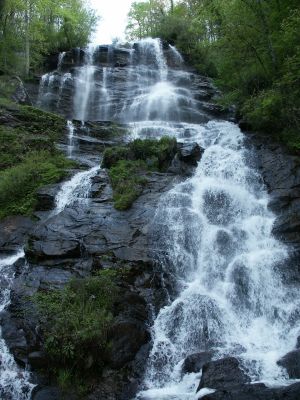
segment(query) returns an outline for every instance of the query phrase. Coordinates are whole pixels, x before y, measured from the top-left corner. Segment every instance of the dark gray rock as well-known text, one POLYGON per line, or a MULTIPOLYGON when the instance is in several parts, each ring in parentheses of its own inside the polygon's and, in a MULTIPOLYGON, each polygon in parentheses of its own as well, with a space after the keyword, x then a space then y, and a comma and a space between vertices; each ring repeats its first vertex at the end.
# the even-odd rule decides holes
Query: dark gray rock
POLYGON ((292 351, 288 353, 277 362, 277 364, 283 367, 287 370, 290 379, 299 379, 300 377, 300 349, 298 349, 292 351))
POLYGON ((32 400, 76 400, 78 396, 63 392, 59 389, 60 388, 48 386, 44 387, 39 386, 35 387, 32 393, 32 400))
POLYGON ((28 361, 32 368, 35 369, 40 369, 46 367, 48 362, 47 363, 47 358, 44 352, 40 351, 34 351, 36 352, 31 352, 28 356, 28 361))
POLYGON ((60 184, 54 184, 52 185, 48 185, 39 189, 38 190, 36 195, 37 197, 36 211, 47 211, 51 210, 55 208, 55 198, 60 188, 60 184))
POLYGON ((210 362, 212 359, 213 353, 211 352, 201 352, 199 353, 195 353, 188 356, 185 360, 182 367, 182 371, 184 374, 189 373, 196 373, 200 371, 206 363, 210 362))
POLYGON ((250 131, 252 128, 251 124, 249 124, 246 120, 242 119, 238 122, 239 128, 243 131, 250 131))
POLYGON ((27 217, 19 216, 11 216, 13 217, 8 217, 1 221, 0 222, 0 253, 11 253, 15 252, 23 246, 26 240, 28 232, 32 230, 34 225, 34 221, 27 217))
POLYGON ((202 397, 202 400, 284 400, 299 400, 300 396, 300 383, 297 383, 290 386, 281 388, 267 388, 264 384, 242 385, 238 387, 216 391, 216 392, 202 397))
POLYGON ((197 162, 201 159, 202 154, 204 153, 204 149, 199 146, 196 142, 192 142, 194 143, 178 143, 178 159, 188 164, 190 164, 194 166, 197 166, 197 162))
POLYGON ((204 365, 202 369, 202 374, 200 383, 197 391, 203 388, 220 389, 225 389, 230 388, 235 386, 239 386, 243 384, 250 383, 250 378, 246 374, 240 367, 237 359, 233 357, 228 357, 220 360, 212 361, 204 365))

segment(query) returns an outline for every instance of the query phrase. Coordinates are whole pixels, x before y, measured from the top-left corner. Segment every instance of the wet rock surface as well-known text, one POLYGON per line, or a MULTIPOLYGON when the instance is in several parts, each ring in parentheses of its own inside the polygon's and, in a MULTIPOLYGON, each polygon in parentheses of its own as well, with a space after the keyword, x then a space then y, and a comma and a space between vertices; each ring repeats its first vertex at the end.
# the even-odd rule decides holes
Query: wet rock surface
POLYGON ((288 353, 277 362, 277 364, 285 368, 291 380, 292 379, 300 379, 300 349, 295 350, 288 353))
POLYGON ((13 217, 8 217, 1 221, 0 222, 0 253, 7 254, 15 252, 25 244, 26 238, 28 233, 34 225, 34 221, 28 217, 18 216, 11 216, 13 217))
POLYGON ((281 388, 269 388, 262 384, 245 385, 233 388, 221 390, 216 391, 216 392, 202 397, 203 400, 284 400, 298 400, 300 391, 300 384, 297 383, 290 386, 281 388))
POLYGON ((189 373, 196 373, 200 371, 203 367, 206 364, 212 360, 213 353, 211 352, 201 352, 199 353, 195 353, 188 356, 185 360, 182 367, 182 371, 184 374, 189 373))
POLYGON ((250 383, 250 379, 247 375, 241 368, 237 359, 233 357, 230 357, 218 360, 209 362, 203 366, 202 370, 202 374, 200 384, 197 391, 203 388, 224 389, 236 386, 247 383, 250 383))

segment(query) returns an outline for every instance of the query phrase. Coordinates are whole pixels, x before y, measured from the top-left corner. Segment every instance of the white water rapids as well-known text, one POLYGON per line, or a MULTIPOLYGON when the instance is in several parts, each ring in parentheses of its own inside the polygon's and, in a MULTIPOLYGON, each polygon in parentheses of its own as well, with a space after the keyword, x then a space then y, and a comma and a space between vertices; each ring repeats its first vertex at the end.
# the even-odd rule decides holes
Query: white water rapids
MULTIPOLYGON (((29 383, 29 373, 18 367, 5 342, 2 336, 2 331, 0 326, 0 398, 4 400, 29 400, 31 397, 31 392, 34 386, 29 383)), ((0 258, 1 289, 0 298, 0 313, 10 304, 11 285, 12 285, 15 273, 14 265, 20 258, 24 257, 24 251, 20 250, 15 254, 4 258, 0 258)))
POLYGON ((152 328, 153 342, 144 383, 145 390, 138 395, 138 399, 194 399, 199 380, 199 373, 182 376, 181 367, 187 355, 202 351, 213 350, 215 359, 230 355, 238 357, 254 381, 262 381, 272 385, 287 384, 287 373, 275 363, 279 358, 294 348, 299 330, 297 315, 300 303, 299 291, 295 288, 285 288, 281 280, 280 267, 284 268, 287 249, 271 235, 274 216, 267 208, 268 198, 258 173, 248 165, 252 155, 243 146, 243 135, 237 126, 227 122, 212 121, 202 126, 189 126, 194 133, 193 139, 206 149, 198 166, 195 176, 178 185, 162 199, 153 224, 157 242, 157 254, 161 251, 167 254, 159 260, 164 267, 176 277, 179 287, 179 296, 159 312, 152 328))

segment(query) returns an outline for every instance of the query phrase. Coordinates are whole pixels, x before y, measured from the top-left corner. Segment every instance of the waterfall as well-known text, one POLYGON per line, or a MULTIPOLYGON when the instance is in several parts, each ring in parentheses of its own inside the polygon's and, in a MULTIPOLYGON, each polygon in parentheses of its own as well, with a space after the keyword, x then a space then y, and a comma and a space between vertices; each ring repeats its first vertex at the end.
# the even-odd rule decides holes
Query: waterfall
POLYGON ((72 158, 73 151, 74 145, 74 133, 75 129, 74 125, 72 121, 68 120, 67 123, 68 138, 68 142, 67 151, 68 157, 72 158))
MULTIPOLYGON (((29 400, 31 397, 31 392, 34 386, 29 382, 30 374, 18 367, 5 342, 2 336, 2 331, 0 326, 0 350, 1 354, 0 361, 0 398, 10 400, 29 400)), ((24 250, 19 250, 16 254, 5 258, 0 258, 1 287, 0 300, 0 311, 2 312, 10 303, 10 294, 15 272, 14 265, 20 258, 24 257, 24 250)))
MULTIPOLYGON (((205 150, 194 175, 176 186, 162 197, 152 224, 151 233, 154 242, 153 247, 158 263, 175 278, 176 284, 172 299, 157 315, 152 326, 152 346, 143 383, 136 399, 183 400, 194 400, 200 374, 183 374, 181 369, 184 360, 188 355, 203 351, 211 351, 214 359, 229 356, 237 357, 242 365, 247 369, 253 382, 265 382, 271 385, 290 383, 284 370, 275 362, 294 347, 299 330, 298 312, 300 304, 300 295, 294 287, 285 287, 281 273, 288 255, 286 247, 271 235, 275 217, 268 208, 269 198, 261 178, 254 166, 252 150, 246 147, 244 136, 235 124, 214 118, 207 109, 212 96, 208 89, 208 81, 178 67, 184 62, 178 50, 170 45, 166 50, 158 39, 144 39, 128 48, 121 49, 110 46, 101 52, 93 48, 87 49, 83 66, 78 64, 71 70, 74 98, 73 117, 81 121, 107 119, 127 124, 132 138, 159 138, 165 135, 173 136, 181 142, 198 142, 205 150)), ((74 202, 83 201, 90 189, 91 179, 100 168, 93 165, 88 171, 80 172, 63 185, 57 197, 55 215, 74 202)), ((41 92, 51 94, 48 78, 41 79, 41 92)), ((73 127, 69 125, 69 155, 72 154, 73 127)), ((202 393, 208 393, 214 388, 207 388, 202 393)), ((66 101, 62 97, 60 103, 63 107, 66 101)))
POLYGON ((176 66, 182 66, 184 60, 182 56, 178 50, 177 50, 175 46, 169 45, 170 50, 171 50, 174 62, 176 66))
POLYGON ((89 108, 91 107, 94 93, 93 89, 94 85, 94 79, 95 67, 93 64, 93 56, 95 48, 91 46, 87 48, 85 55, 85 65, 79 68, 76 81, 76 86, 74 98, 74 113, 75 119, 82 121, 87 121, 89 118, 89 108))
POLYGON ((92 184, 91 178, 96 175, 100 168, 100 163, 99 166, 95 166, 86 171, 83 171, 76 174, 68 181, 65 182, 62 186, 56 197, 56 206, 51 215, 56 215, 63 211, 66 206, 70 206, 76 202, 84 203, 87 198, 88 198, 92 184))
POLYGON ((58 63, 57 68, 58 70, 62 70, 61 69, 65 55, 66 55, 66 52, 61 52, 59 55, 58 59, 58 63))
POLYGON ((100 105, 100 119, 103 120, 107 120, 108 118, 110 106, 110 93, 108 87, 109 82, 109 78, 111 74, 111 71, 109 67, 103 67, 102 73, 103 77, 102 82, 102 87, 100 91, 100 97, 99 101, 100 105))
POLYGON ((145 390, 138 395, 138 399, 170 399, 194 399, 200 375, 192 374, 182 377, 181 366, 186 356, 197 352, 211 350, 216 358, 230 355, 238 357, 250 374, 253 381, 262 381, 271 384, 286 384, 286 373, 275 362, 294 347, 299 329, 294 317, 300 304, 299 292, 292 288, 284 288, 279 270, 288 254, 286 248, 271 235, 274 216, 268 209, 268 196, 257 172, 249 166, 252 154, 243 145, 243 135, 237 126, 231 123, 213 121, 198 128, 197 142, 206 149, 194 177, 178 185, 163 198, 157 212, 153 225, 158 249, 164 248, 168 255, 159 261, 177 277, 180 289, 178 297, 159 312, 152 329, 153 345, 148 362, 144 385, 145 390))

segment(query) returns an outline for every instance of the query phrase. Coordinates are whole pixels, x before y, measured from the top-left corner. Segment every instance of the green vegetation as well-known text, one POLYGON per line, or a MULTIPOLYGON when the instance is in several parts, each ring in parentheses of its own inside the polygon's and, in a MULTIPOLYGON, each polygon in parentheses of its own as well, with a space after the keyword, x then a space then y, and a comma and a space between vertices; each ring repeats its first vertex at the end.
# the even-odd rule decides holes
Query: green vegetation
POLYGON ((66 174, 66 170, 74 166, 74 162, 67 159, 56 149, 55 142, 65 133, 65 120, 58 116, 27 106, 21 106, 11 103, 4 98, 0 103, 0 117, 2 124, 0 127, 0 219, 10 215, 18 214, 29 215, 33 212, 36 201, 36 190, 42 186, 60 181, 66 174))
POLYGON ((57 51, 68 50, 73 47, 84 46, 88 43, 91 34, 96 25, 97 19, 93 10, 89 8, 84 0, 2 0, 0 8, 0 70, 6 72, 29 76, 30 70, 35 70, 41 64, 44 55, 57 51))
POLYGON ((65 158, 61 153, 52 153, 45 151, 38 152, 31 152, 17 165, 6 169, 0 172, 0 219, 6 216, 16 214, 29 215, 33 212, 36 202, 36 198, 35 194, 37 189, 42 186, 60 181, 66 175, 66 168, 72 167, 73 163, 65 158))
POLYGON ((109 174, 114 194, 114 205, 117 210, 125 210, 131 207, 132 203, 138 198, 142 191, 143 187, 147 182, 145 175, 148 171, 165 171, 169 165, 176 152, 176 140, 168 137, 162 137, 159 141, 148 139, 145 140, 137 139, 125 146, 117 146, 105 150, 103 158, 103 166, 109 169, 109 174))
POLYGON ((299 130, 300 126, 300 5, 298 0, 229 0, 180 0, 172 7, 166 0, 149 0, 145 2, 132 3, 127 31, 130 38, 147 36, 160 37, 176 45, 183 53, 186 59, 194 64, 201 73, 211 76, 224 94, 222 101, 223 105, 236 104, 239 116, 254 128, 276 136, 291 146, 300 148, 299 130))
POLYGON ((83 379, 99 375, 109 351, 108 333, 112 325, 113 319, 113 308, 118 292, 116 281, 116 273, 111 270, 101 270, 96 275, 82 279, 71 280, 63 289, 57 289, 46 292, 38 292, 33 299, 37 310, 39 322, 42 330, 44 347, 49 365, 46 369, 55 377, 62 389, 67 389, 74 385, 79 386, 83 379))

